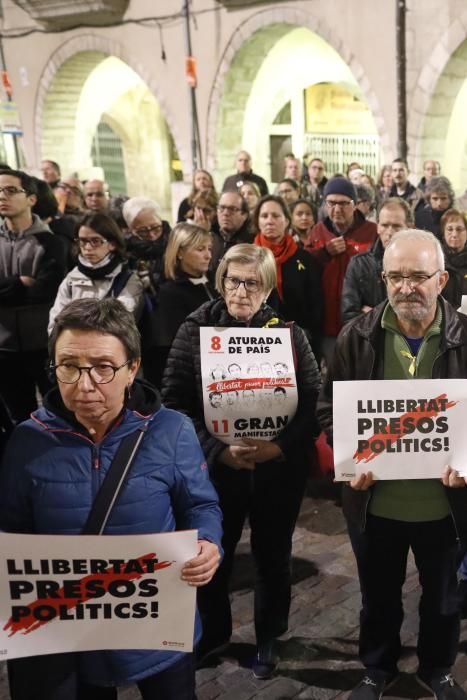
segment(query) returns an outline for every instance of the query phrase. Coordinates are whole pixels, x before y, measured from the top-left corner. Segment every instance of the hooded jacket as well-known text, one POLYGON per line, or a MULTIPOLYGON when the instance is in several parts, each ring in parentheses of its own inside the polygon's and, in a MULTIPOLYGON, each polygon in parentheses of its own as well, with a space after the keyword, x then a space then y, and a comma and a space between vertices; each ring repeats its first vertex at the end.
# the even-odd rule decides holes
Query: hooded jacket
MULTIPOLYGON (((164 376, 162 395, 165 405, 181 411, 192 418, 210 469, 215 467, 217 458, 226 445, 210 434, 205 425, 204 419, 200 351, 200 327, 208 326, 223 327, 245 327, 244 323, 237 321, 229 315, 224 298, 206 303, 188 317, 179 330, 174 340, 168 359, 164 376)), ((319 433, 319 429, 315 415, 316 401, 320 386, 320 377, 318 367, 303 330, 295 324, 292 327, 293 345, 298 394, 298 404, 295 416, 275 441, 279 444, 286 459, 293 458, 297 461, 304 455, 306 448, 319 433)), ((253 317, 249 325, 253 328, 262 328, 275 319, 274 328, 286 327, 285 323, 277 319, 276 313, 268 305, 263 305, 253 317)))
MULTIPOLYGON (((162 407, 157 393, 150 385, 136 381, 133 386, 132 398, 114 425, 99 443, 94 443, 87 432, 64 406, 57 388, 48 393, 43 406, 27 421, 17 427, 7 445, 0 477, 0 528, 6 532, 75 535, 82 531, 94 500, 122 439, 136 430, 143 430, 145 434, 118 499, 113 508, 104 532, 109 535, 169 532, 181 529, 198 529, 198 538, 221 544, 221 517, 214 488, 209 480, 205 460, 191 423, 186 417, 162 407)), ((171 651, 147 650, 112 650, 79 653, 79 671, 88 683, 105 686, 132 683, 159 672, 180 660, 182 655, 171 651)), ((201 637, 198 615, 195 626, 195 642, 201 637)))
MULTIPOLYGON (((332 415, 333 393, 333 382, 355 380, 383 379, 384 371, 384 346, 385 332, 381 325, 381 319, 387 302, 385 301, 371 311, 352 320, 344 327, 337 340, 334 357, 322 388, 318 403, 318 418, 331 443, 332 440, 333 419, 332 415)), ((467 316, 459 313, 441 297, 437 297, 442 309, 443 319, 441 331, 440 350, 433 366, 432 378, 467 378, 467 316)), ((343 489, 343 508, 348 521, 363 530, 365 526, 367 508, 371 497, 371 488, 366 491, 358 491, 344 484, 343 489)), ((467 488, 445 488, 458 536, 467 545, 467 488)))
POLYGON ((0 350, 17 352, 38 350, 47 348, 47 328, 49 311, 56 296, 59 285, 65 274, 65 256, 62 243, 38 217, 33 214, 33 224, 27 229, 17 234, 13 234, 6 225, 5 220, 0 226, 0 350), (20 276, 34 277, 35 282, 31 287, 26 286, 20 281, 20 276))

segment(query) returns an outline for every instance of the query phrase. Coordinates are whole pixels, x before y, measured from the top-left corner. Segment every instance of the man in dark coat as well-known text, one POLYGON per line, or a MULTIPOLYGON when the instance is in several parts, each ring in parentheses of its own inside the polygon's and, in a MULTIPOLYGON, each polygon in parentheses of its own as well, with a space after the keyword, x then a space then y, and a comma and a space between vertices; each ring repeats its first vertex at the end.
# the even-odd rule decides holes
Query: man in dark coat
POLYGON ((429 159, 423 162, 423 175, 420 180, 417 186, 422 192, 425 192, 426 187, 432 178, 440 176, 441 172, 441 166, 439 161, 429 159))
POLYGON ((213 227, 213 243, 212 256, 210 266, 210 271, 216 271, 219 261, 227 250, 238 243, 253 243, 253 237, 250 230, 248 202, 237 192, 227 191, 221 195, 217 208, 217 217, 218 225, 213 227))
POLYGON ((402 158, 397 158, 392 162, 391 169, 393 184, 389 193, 389 197, 399 197, 405 200, 411 207, 414 212, 419 205, 423 206, 424 201, 423 192, 414 186, 408 179, 409 173, 408 163, 402 158))
POLYGON ((223 192, 234 191, 238 191, 241 186, 246 182, 254 182, 258 187, 262 196, 268 194, 268 187, 266 181, 260 176, 253 172, 252 167, 252 159, 250 154, 246 150, 241 150, 236 157, 236 162, 237 172, 225 179, 222 190, 223 192))
POLYGON ((386 288, 381 275, 383 255, 385 249, 395 232, 413 226, 413 214, 407 203, 400 198, 389 198, 382 205, 378 215, 377 229, 378 237, 369 251, 354 256, 350 261, 344 279, 341 304, 342 320, 345 323, 361 313, 367 313, 382 301, 386 299, 386 288))
MULTIPOLYGON (((413 551, 422 590, 417 651, 419 662, 417 681, 438 700, 466 700, 467 695, 450 674, 458 649, 460 621, 457 581, 457 569, 460 555, 459 540, 464 546, 467 541, 467 495, 466 480, 448 466, 440 479, 374 480, 371 471, 360 474, 343 486, 343 506, 352 546, 357 561, 362 597, 362 609, 360 617, 360 658, 366 670, 363 680, 352 692, 349 700, 378 700, 397 676, 397 665, 401 652, 400 632, 403 619, 402 594, 409 550, 413 551)), ((388 300, 369 312, 354 319, 345 326, 338 338, 335 353, 319 399, 318 417, 330 440, 332 436, 333 383, 337 381, 378 379, 391 380, 441 378, 467 378, 467 317, 459 313, 439 296, 448 279, 440 244, 431 233, 414 229, 400 232, 393 236, 385 251, 383 261, 388 300)), ((401 469, 411 457, 401 454, 401 469)))

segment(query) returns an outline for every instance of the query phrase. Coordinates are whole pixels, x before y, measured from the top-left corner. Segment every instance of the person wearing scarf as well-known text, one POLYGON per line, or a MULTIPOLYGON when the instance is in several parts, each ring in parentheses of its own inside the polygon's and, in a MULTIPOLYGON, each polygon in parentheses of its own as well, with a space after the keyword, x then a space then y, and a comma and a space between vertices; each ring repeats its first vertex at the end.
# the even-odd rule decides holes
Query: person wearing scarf
POLYGON ((50 310, 48 332, 51 333, 56 317, 65 306, 74 299, 87 298, 102 299, 108 297, 118 297, 125 307, 138 318, 140 313, 143 296, 143 287, 138 275, 128 269, 125 259, 125 245, 122 233, 111 217, 103 213, 91 213, 84 216, 77 226, 77 241, 79 252, 77 265, 68 274, 61 283, 53 306, 50 310))
POLYGON ((295 322, 304 329, 311 344, 315 356, 319 359, 322 333, 323 304, 319 266, 308 252, 300 249, 289 232, 291 225, 290 213, 282 198, 274 195, 267 195, 260 200, 254 212, 253 219, 254 230, 258 232, 254 240, 255 245, 266 247, 273 253, 276 262, 277 278, 277 287, 271 296, 268 303, 276 309, 285 321, 295 322))

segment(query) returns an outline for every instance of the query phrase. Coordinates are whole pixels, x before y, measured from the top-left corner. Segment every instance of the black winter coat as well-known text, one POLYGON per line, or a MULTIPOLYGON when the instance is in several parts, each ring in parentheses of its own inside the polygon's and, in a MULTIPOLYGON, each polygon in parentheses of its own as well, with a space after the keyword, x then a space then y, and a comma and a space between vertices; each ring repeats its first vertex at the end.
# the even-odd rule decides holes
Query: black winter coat
POLYGON ((342 318, 343 324, 359 315, 363 306, 369 306, 373 308, 386 299, 386 288, 381 276, 383 265, 383 258, 384 250, 379 236, 370 250, 366 252, 358 254, 351 259, 347 268, 344 279, 341 303, 342 318))
POLYGON ((212 242, 213 246, 212 251, 212 256, 210 264, 210 270, 214 273, 218 266, 220 260, 229 249, 236 244, 245 243, 253 243, 253 236, 251 232, 249 218, 247 218, 239 230, 234 233, 231 237, 227 238, 220 232, 218 224, 213 225, 211 233, 212 233, 212 242))
POLYGON ((443 292, 443 294, 456 308, 461 305, 462 295, 467 295, 467 243, 462 251, 457 252, 445 245, 443 247, 445 256, 446 266, 450 276, 446 287, 449 291, 449 295, 443 292))
POLYGON ((311 254, 304 250, 298 250, 282 264, 283 301, 277 293, 271 297, 270 305, 277 310, 282 318, 287 321, 293 321, 304 329, 312 346, 314 354, 319 357, 323 330, 323 317, 324 309, 323 294, 321 284, 321 267, 311 254))
MULTIPOLYGON (((350 321, 342 330, 337 339, 334 357, 328 372, 319 397, 317 414, 322 427, 326 431, 329 441, 332 442, 333 420, 332 412, 333 396, 333 382, 355 380, 383 379, 384 367, 384 331, 381 326, 381 318, 387 303, 383 302, 373 310, 350 321)), ((440 296, 443 315, 441 334, 440 352, 433 366, 432 378, 467 378, 467 316, 459 313, 440 296)), ((371 489, 364 491, 357 491, 345 484, 342 492, 343 496, 342 500, 344 512, 348 521, 363 530, 365 526, 367 508, 371 497, 371 489)), ((445 488, 457 533, 463 544, 467 546, 467 488, 445 488)))
POLYGON ((204 284, 193 284, 188 277, 184 276, 175 280, 169 279, 161 284, 154 316, 154 321, 156 341, 155 346, 170 348, 179 328, 188 316, 206 302, 218 296, 213 286, 208 282, 204 284))
MULTIPOLYGON (((210 469, 214 468, 218 454, 225 449, 226 445, 211 435, 206 428, 204 420, 200 352, 200 327, 208 326, 231 327, 242 327, 246 324, 238 322, 229 315, 224 299, 218 299, 205 304, 187 318, 180 328, 172 345, 163 379, 162 400, 166 406, 182 412, 192 419, 210 469)), ((284 429, 276 440, 290 465, 306 460, 305 449, 320 432, 315 413, 317 398, 321 382, 317 364, 303 330, 294 323, 293 327, 293 339, 298 396, 297 411, 293 419, 284 429)), ((276 314, 269 306, 264 305, 250 321, 250 326, 254 328, 264 327, 276 314)), ((284 327, 285 323, 279 323, 277 327, 284 327)))
POLYGON ((440 241, 442 236, 440 224, 441 218, 446 210, 434 210, 429 203, 424 206, 419 206, 415 212, 415 224, 416 228, 432 232, 440 241))
POLYGON ((236 173, 227 177, 224 182, 222 189, 222 192, 232 191, 237 192, 243 183, 251 182, 255 183, 258 187, 262 196, 266 196, 269 192, 267 184, 263 178, 252 171, 242 173, 236 173))

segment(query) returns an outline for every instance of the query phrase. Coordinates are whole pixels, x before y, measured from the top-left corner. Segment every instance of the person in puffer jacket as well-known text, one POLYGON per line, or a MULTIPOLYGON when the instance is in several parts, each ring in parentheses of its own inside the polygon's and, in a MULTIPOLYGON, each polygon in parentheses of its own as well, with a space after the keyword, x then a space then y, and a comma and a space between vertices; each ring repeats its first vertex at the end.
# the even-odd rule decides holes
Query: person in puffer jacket
MULTIPOLYGON (((135 379, 140 361, 140 340, 132 314, 116 299, 72 301, 57 317, 49 342, 51 369, 59 385, 48 393, 41 408, 15 430, 7 446, 0 475, 0 529, 7 532, 77 536, 82 532, 97 493, 123 439, 138 429, 145 432, 122 489, 111 512, 103 534, 128 534, 170 532, 181 529, 198 529, 199 554, 182 567, 182 577, 189 585, 202 586, 210 581, 220 561, 221 517, 216 493, 209 479, 205 459, 190 420, 177 412, 162 407, 156 389, 135 379)), ((143 698, 163 698, 167 700, 192 700, 195 696, 194 654, 156 650, 100 650, 70 654, 55 654, 9 661, 10 692, 12 700, 62 700, 117 699, 117 686, 137 683, 143 698)), ((194 644, 201 636, 200 622, 196 616, 194 644)))
MULTIPOLYGON (((229 583, 234 561, 234 555, 247 515, 251 526, 251 548, 256 570, 254 617, 257 646, 252 668, 255 678, 268 679, 277 665, 277 638, 287 630, 291 595, 291 560, 292 538, 308 475, 307 450, 320 431, 314 414, 320 386, 320 376, 316 360, 303 330, 296 323, 290 326, 298 398, 297 411, 281 432, 270 441, 253 436, 243 437, 241 444, 227 445, 209 431, 203 408, 203 386, 201 369, 200 327, 236 327, 242 335, 249 328, 288 328, 286 324, 265 301, 277 283, 275 258, 269 248, 248 244, 240 244, 229 248, 216 271, 216 288, 223 298, 207 302, 186 318, 173 341, 163 379, 162 398, 166 406, 180 411, 191 417, 207 460, 213 481, 218 492, 223 513, 223 539, 224 559, 211 583, 198 591, 198 601, 203 623, 203 637, 198 650, 199 661, 228 644, 232 633, 232 618, 229 597, 229 583)), ((244 390, 241 401, 248 402, 252 398, 244 390)))
POLYGON ((120 229, 110 216, 102 212, 93 212, 84 216, 76 226, 76 233, 79 250, 77 265, 66 276, 60 286, 53 306, 50 312, 48 330, 50 335, 56 317, 65 306, 72 300, 86 298, 102 299, 108 297, 118 298, 128 310, 133 312, 137 320, 140 315, 143 298, 143 285, 138 275, 130 269, 126 260, 125 243, 120 229))

